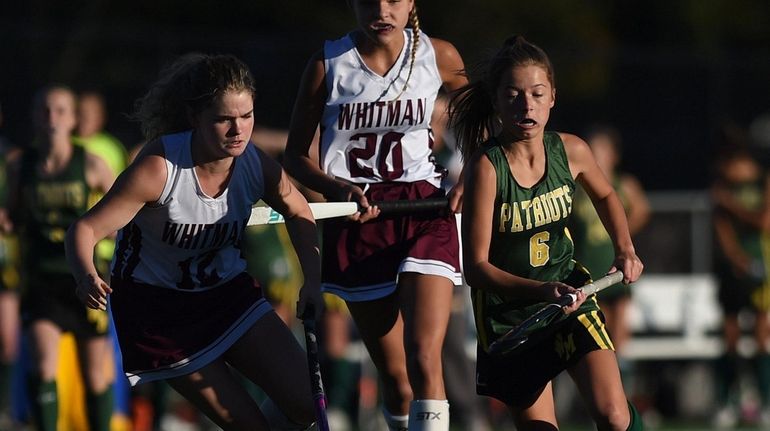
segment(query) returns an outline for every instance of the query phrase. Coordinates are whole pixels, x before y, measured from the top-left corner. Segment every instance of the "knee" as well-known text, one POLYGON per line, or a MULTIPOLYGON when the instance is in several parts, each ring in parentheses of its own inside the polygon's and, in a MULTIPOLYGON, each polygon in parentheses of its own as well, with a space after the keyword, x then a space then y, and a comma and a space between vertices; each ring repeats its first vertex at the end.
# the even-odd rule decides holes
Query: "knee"
POLYGON ((13 341, 0 340, 0 364, 12 364, 16 359, 18 355, 17 348, 17 343, 13 341))
POLYGON ((106 372, 105 367, 100 365, 101 366, 93 366, 86 368, 88 369, 81 370, 85 385, 92 393, 101 393, 108 389, 112 382, 108 373, 106 372))
POLYGON ((405 413, 408 408, 408 403, 412 398, 412 388, 405 368, 403 363, 399 364, 389 363, 377 368, 378 378, 381 384, 381 391, 384 404, 387 410, 397 414, 405 413))
POLYGON ((416 345, 414 349, 407 353, 407 359, 408 367, 412 376, 417 377, 420 381, 429 382, 442 380, 442 372, 441 349, 427 346, 416 345))
POLYGON ((410 367, 417 370, 424 375, 428 375, 436 373, 441 373, 441 357, 442 351, 440 343, 424 343, 416 342, 407 349, 407 360, 410 367))
POLYGON ((404 395, 410 395, 410 385, 408 375, 403 363, 388 363, 377 369, 379 378, 387 390, 401 393, 404 395))
POLYGON ((41 358, 36 365, 37 374, 42 381, 51 381, 56 379, 57 373, 57 364, 55 359, 51 358, 41 358))
POLYGON ((610 403, 605 406, 600 406, 595 419, 599 430, 624 431, 628 429, 631 419, 628 404, 625 402, 621 403, 610 403))

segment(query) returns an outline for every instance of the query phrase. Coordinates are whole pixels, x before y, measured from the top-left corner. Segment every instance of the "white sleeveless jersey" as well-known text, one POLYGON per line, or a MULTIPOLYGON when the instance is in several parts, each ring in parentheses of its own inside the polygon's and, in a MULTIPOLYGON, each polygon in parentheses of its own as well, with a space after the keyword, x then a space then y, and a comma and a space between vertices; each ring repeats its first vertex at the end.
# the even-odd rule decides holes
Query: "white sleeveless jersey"
POLYGON ((436 62, 435 53, 429 38, 421 31, 412 73, 406 91, 399 96, 408 76, 411 59, 412 31, 406 28, 404 46, 398 60, 385 76, 380 76, 367 67, 356 48, 350 33, 341 39, 326 42, 324 48, 326 83, 328 96, 321 122, 321 167, 327 174, 357 183, 371 183, 392 181, 411 182, 426 180, 439 187, 441 178, 433 161, 430 122, 435 100, 442 82, 436 62))
POLYGON ((190 144, 191 131, 162 137, 168 176, 161 197, 154 205, 146 205, 137 214, 132 221, 118 233, 111 275, 124 280, 181 290, 204 290, 215 287, 228 281, 245 270, 247 264, 241 255, 240 244, 253 204, 262 197, 264 190, 263 172, 257 148, 250 144, 242 155, 236 158, 234 170, 225 191, 216 198, 208 197, 202 190, 193 166, 190 144))

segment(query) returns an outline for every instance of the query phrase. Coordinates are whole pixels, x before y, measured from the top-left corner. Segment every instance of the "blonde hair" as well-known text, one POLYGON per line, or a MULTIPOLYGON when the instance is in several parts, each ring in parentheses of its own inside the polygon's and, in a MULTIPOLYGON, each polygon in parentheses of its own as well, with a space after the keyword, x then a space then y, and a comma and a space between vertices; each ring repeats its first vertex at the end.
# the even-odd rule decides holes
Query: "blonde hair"
POLYGON ((394 101, 398 100, 401 96, 407 90, 410 79, 412 75, 413 69, 415 63, 417 50, 420 42, 420 25, 417 13, 417 7, 415 3, 409 15, 409 23, 412 28, 412 37, 410 53, 410 61, 408 74, 403 87, 397 96, 392 100, 394 101))
POLYGON ((248 68, 242 61, 231 55, 209 55, 198 53, 190 53, 180 57, 163 71, 160 78, 153 84, 145 95, 136 101, 135 112, 132 117, 140 123, 142 131, 147 141, 157 138, 165 134, 180 132, 192 128, 188 117, 202 111, 211 105, 216 99, 229 91, 247 91, 254 97, 256 93, 253 78, 248 68))

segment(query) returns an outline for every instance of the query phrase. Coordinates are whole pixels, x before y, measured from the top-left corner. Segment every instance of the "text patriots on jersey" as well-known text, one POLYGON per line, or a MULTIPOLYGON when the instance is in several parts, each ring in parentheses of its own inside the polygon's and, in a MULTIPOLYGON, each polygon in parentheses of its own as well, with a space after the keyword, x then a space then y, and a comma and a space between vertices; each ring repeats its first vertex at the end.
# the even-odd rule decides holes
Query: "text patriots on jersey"
POLYGON ((572 211, 572 199, 569 186, 565 185, 554 190, 538 195, 532 199, 519 202, 504 203, 500 206, 499 223, 499 231, 521 232, 566 218, 572 211))

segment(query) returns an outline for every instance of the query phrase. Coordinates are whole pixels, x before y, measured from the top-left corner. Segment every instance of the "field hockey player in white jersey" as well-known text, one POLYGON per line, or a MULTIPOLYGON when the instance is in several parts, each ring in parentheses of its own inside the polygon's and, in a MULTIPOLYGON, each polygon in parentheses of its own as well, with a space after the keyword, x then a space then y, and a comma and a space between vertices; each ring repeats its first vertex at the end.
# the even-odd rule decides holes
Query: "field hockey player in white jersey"
POLYGON ((285 216, 287 228, 303 269, 304 281, 298 305, 299 316, 308 305, 320 310, 320 261, 315 222, 306 201, 278 164, 249 141, 254 123, 254 81, 247 67, 233 56, 189 54, 174 62, 139 102, 136 115, 149 142, 104 198, 91 210, 71 226, 66 239, 68 261, 77 282, 77 294, 89 307, 105 309, 109 295, 127 378, 134 384, 163 379, 225 430, 306 429, 315 420, 305 354, 293 335, 264 299, 260 288, 246 272, 240 246, 252 205, 261 199, 285 216), (92 260, 95 242, 119 229, 110 287, 98 276, 92 260), (258 406, 231 367, 263 389, 270 398, 258 406))
POLYGON ((445 195, 440 186, 443 170, 433 163, 430 117, 440 87, 450 92, 466 84, 462 59, 452 43, 428 37, 420 30, 414 0, 367 1, 350 0, 359 27, 337 40, 326 42, 323 49, 310 59, 301 83, 292 118, 286 154, 286 169, 303 184, 323 194, 330 201, 357 201, 366 211, 344 220, 331 220, 323 223, 322 289, 344 298, 378 372, 382 390, 385 417, 390 430, 449 430, 449 413, 442 375, 441 350, 451 309, 452 285, 461 283, 458 239, 454 212, 461 208, 462 188, 456 188, 449 192, 450 211, 423 212, 404 215, 381 215, 378 207, 368 205, 371 201, 422 200, 445 195), (317 127, 321 126, 320 163, 314 162, 308 150, 317 127))

